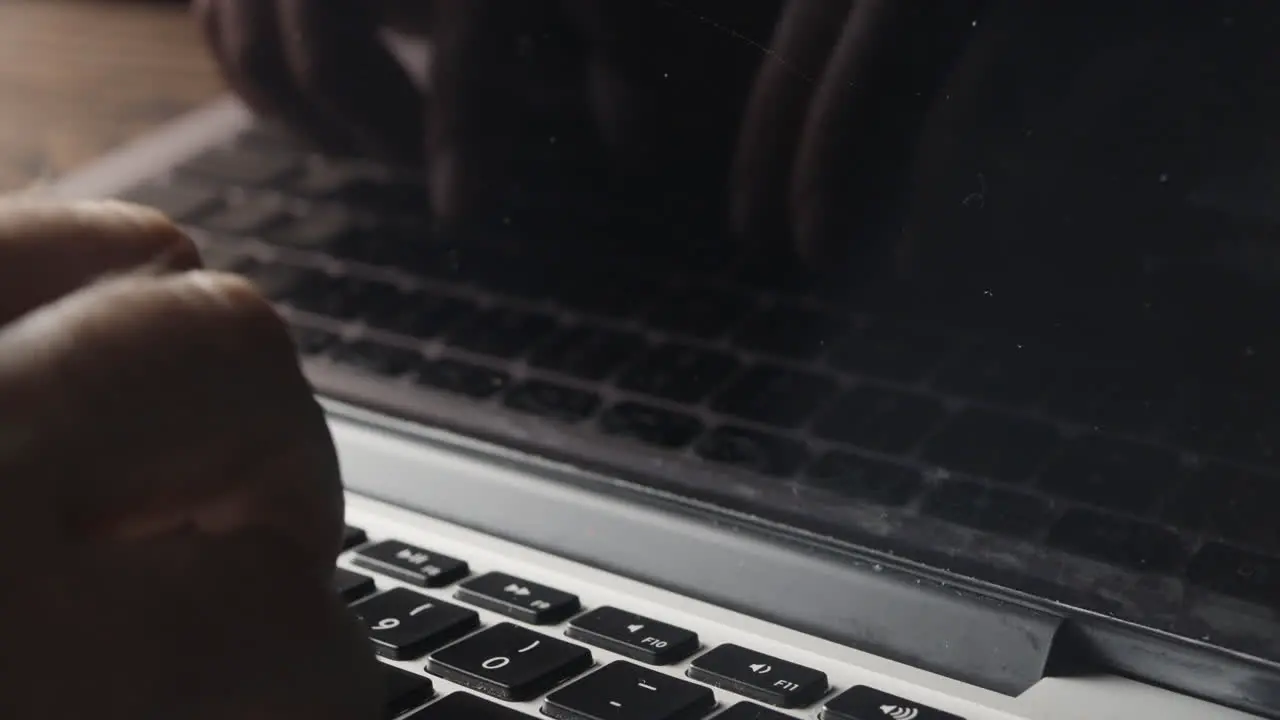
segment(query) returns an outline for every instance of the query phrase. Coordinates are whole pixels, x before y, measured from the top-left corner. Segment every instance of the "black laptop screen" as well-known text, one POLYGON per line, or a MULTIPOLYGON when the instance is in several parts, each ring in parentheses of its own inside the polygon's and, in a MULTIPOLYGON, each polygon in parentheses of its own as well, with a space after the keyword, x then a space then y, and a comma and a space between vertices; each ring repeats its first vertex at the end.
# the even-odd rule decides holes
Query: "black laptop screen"
MULTIPOLYGON (((455 277, 477 276, 546 315, 488 310, 492 330, 456 331, 449 341, 463 352, 510 358, 539 379, 510 390, 503 407, 602 439, 557 444, 647 481, 820 533, 1192 636, 1204 621, 1222 641, 1220 622, 1197 617, 1195 608, 1242 602, 1274 609, 1280 594, 1280 332, 1280 4, 1266 1, 1201 2, 770 2, 658 0, 642 3, 565 3, 564 15, 532 10, 503 21, 512 43, 449 95, 477 130, 436 176, 437 212, 482 227, 452 258, 455 277)), ((1225 643, 1278 659, 1280 650, 1245 621, 1225 643)))
MULTIPOLYGON (((605 416, 614 431, 751 476, 742 482, 803 487, 826 515, 832 501, 888 507, 1149 572, 1185 575, 1206 542, 1226 553, 1279 552, 1280 341, 1280 82, 1280 5, 1263 1, 1202 3, 832 2, 755 3, 683 0, 622 5, 513 19, 513 66, 472 80, 521 83, 517 91, 465 94, 480 116, 502 115, 501 162, 477 150, 439 209, 497 228, 515 257, 496 272, 513 285, 553 285, 561 303, 605 324, 529 348, 528 363, 612 387, 637 401, 631 415, 605 416), (467 205, 500 176, 515 188, 497 204, 467 205)), ((1258 598, 1277 587, 1235 577, 1204 582, 1258 598)), ((479 267, 463 249, 458 273, 479 267)))
MULTIPOLYGON (((544 0, 476 5, 434 39, 429 137, 433 225, 369 223, 349 243, 347 218, 314 213, 265 237, 312 253, 319 235, 341 236, 331 251, 354 263, 284 299, 326 331, 304 336, 303 351, 391 377, 399 409, 421 420, 580 463, 626 480, 869 550, 999 585, 1030 598, 1108 615, 1242 653, 1256 667, 1280 665, 1280 3, 1273 0, 1145 1, 885 0, 544 0), (343 319, 343 345, 318 316, 343 319), (412 283, 388 287, 388 263, 412 283)), ((390 215, 421 206, 419 194, 367 197, 359 186, 351 202, 390 215)), ((289 193, 322 197, 334 180, 313 163, 289 193)), ((240 226, 215 217, 193 221, 217 234, 240 226)))

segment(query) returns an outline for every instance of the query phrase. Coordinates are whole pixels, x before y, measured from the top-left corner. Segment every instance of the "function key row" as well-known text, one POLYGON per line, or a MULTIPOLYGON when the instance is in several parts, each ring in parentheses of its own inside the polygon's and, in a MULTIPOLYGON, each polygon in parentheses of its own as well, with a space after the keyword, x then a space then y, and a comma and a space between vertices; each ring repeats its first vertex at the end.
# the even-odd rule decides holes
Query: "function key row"
MULTIPOLYGON (((559 720, 608 718, 612 720, 692 720, 706 715, 716 704, 710 685, 779 708, 801 708, 815 703, 830 690, 826 673, 734 644, 722 644, 695 658, 686 674, 700 686, 627 661, 616 661, 570 684, 563 684, 589 670, 594 662, 589 649, 509 622, 483 628, 478 611, 399 587, 379 593, 372 577, 339 568, 335 580, 338 590, 364 624, 379 656, 405 662, 428 655, 428 672, 474 690, 506 701, 526 701, 550 692, 542 712, 559 720)), ((490 572, 462 581, 454 597, 470 605, 533 624, 549 625, 570 619, 567 637, 652 666, 668 665, 692 656, 701 646, 696 632, 606 605, 578 615, 582 605, 575 595, 504 573, 490 572)), ((397 541, 370 542, 362 529, 347 526, 343 546, 355 549, 352 564, 421 587, 442 587, 467 576, 467 562, 397 541)), ((861 720, 868 717, 910 717, 914 720, 946 720, 953 717, 865 687, 856 687, 827 702, 822 720, 861 720)), ((750 703, 739 703, 722 715, 751 714, 751 720, 786 717, 750 703)), ((441 701, 443 707, 487 701, 461 698, 441 701)), ((428 707, 417 717, 430 718, 438 711, 428 707)))

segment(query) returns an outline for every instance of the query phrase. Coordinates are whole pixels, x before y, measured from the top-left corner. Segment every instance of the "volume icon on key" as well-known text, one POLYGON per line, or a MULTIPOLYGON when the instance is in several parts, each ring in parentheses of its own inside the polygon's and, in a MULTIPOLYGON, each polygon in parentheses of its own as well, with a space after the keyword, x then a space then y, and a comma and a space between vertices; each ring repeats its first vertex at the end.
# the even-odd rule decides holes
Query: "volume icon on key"
POLYGON ((915 720, 919 714, 919 710, 914 708, 909 708, 901 706, 888 704, 880 706, 880 709, 884 714, 893 720, 915 720))

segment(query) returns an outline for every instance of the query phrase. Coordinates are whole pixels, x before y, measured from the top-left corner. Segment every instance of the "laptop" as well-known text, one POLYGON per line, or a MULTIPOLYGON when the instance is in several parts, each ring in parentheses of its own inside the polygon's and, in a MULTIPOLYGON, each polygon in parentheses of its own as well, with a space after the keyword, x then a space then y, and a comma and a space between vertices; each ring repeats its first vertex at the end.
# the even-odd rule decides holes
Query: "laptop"
MULTIPOLYGON (((959 48, 926 102, 904 102, 906 87, 889 92, 870 145, 836 164, 849 189, 846 254, 819 267, 802 263, 788 242, 745 244, 726 232, 721 189, 694 189, 674 170, 653 187, 599 182, 586 133, 506 179, 511 188, 465 232, 441 232, 428 207, 421 173, 320 153, 228 98, 180 119, 57 184, 62 197, 122 197, 163 209, 192 233, 210 265, 254 280, 294 330, 302 364, 327 412, 348 488, 347 539, 334 584, 365 621, 392 687, 387 717, 601 720, 1090 720, 1280 718, 1280 143, 1280 93, 1269 75, 1280 41, 1278 6, 1258 1, 1181 7, 1026 9, 975 59, 959 48)), ((688 17, 713 49, 740 42, 714 19, 688 17)))

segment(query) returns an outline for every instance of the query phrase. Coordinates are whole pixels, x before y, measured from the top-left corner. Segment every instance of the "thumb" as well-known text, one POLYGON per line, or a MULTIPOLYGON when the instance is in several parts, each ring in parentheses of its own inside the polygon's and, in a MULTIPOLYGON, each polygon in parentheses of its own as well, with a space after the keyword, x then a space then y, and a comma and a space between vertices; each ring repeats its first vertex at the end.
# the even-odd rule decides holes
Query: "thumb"
POLYGON ((139 720, 182 717, 198 720, 377 720, 382 705, 383 679, 363 631, 329 586, 330 577, 317 573, 296 548, 265 534, 249 531, 215 538, 194 533, 133 543, 81 546, 48 564, 57 572, 38 574, 21 607, 0 607, 7 618, 22 617, 22 627, 5 630, 6 655, 30 659, 10 669, 2 684, 21 709, 14 717, 83 718, 89 701, 93 717, 139 720), (56 669, 65 662, 63 638, 73 638, 85 648, 110 648, 110 659, 87 672, 65 673, 56 669), (66 698, 50 706, 49 697, 66 698))

